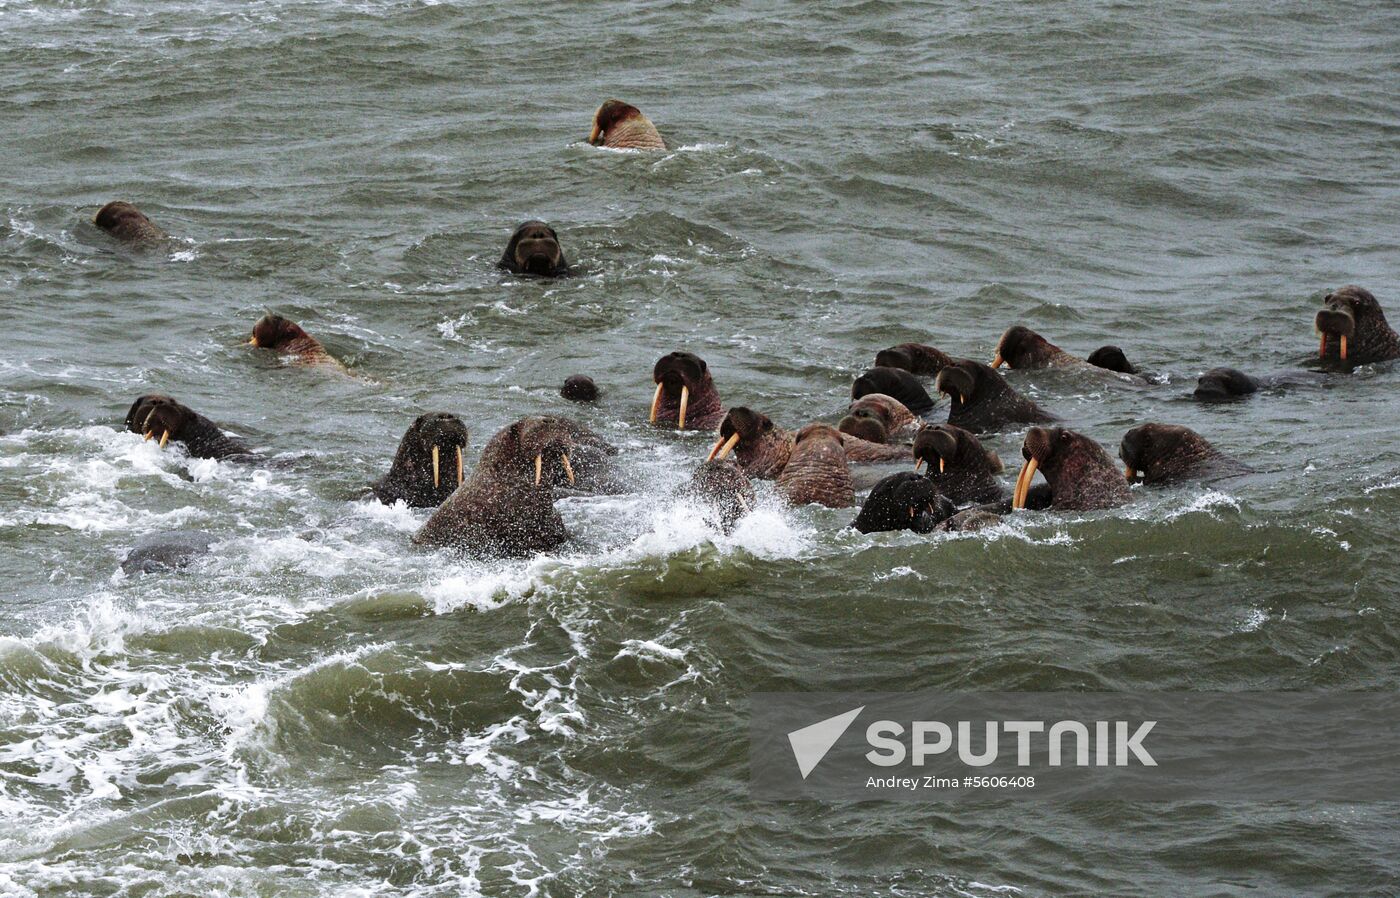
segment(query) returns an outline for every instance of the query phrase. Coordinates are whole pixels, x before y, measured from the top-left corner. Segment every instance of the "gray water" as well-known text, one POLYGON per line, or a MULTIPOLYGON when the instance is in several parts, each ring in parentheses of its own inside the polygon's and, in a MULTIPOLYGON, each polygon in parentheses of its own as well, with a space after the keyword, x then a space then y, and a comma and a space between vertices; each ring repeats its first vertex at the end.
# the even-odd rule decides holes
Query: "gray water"
MULTIPOLYGON (((0 286, 6 329, 0 376, 0 892, 24 896, 895 895, 1382 895, 1400 892, 1396 808, 1379 804, 765 804, 747 797, 747 698, 754 691, 1395 689, 1400 495, 1396 372, 1381 367, 1220 408, 1188 401, 1196 374, 1221 363, 1263 374, 1302 365, 1317 348, 1310 320, 1325 290, 1358 282, 1395 311, 1400 207, 1400 11, 1392 4, 723 4, 0 2, 0 286), (1141 390, 1039 372, 1011 372, 1014 384, 1108 447, 1143 421, 1187 424, 1261 472, 1238 482, 1142 492, 1124 509, 1087 515, 1023 514, 975 536, 860 535, 844 528, 853 512, 784 508, 771 496, 729 537, 672 496, 711 442, 646 427, 653 360, 680 347, 705 357, 728 404, 754 406, 787 427, 839 417, 851 381, 883 346, 913 339, 986 361, 1004 327, 1021 321, 1078 354, 1112 341, 1155 377, 1141 390), (425 514, 360 500, 415 414, 454 411, 472 428, 469 464, 491 433, 524 414, 574 414, 621 447, 633 494, 560 503, 575 540, 558 554, 510 564, 463 561, 409 546, 425 514), (248 439, 271 458, 259 466, 194 460, 121 429, 131 400, 165 391, 248 439), (530 216, 552 221, 580 275, 560 282, 519 281, 492 268, 512 227, 530 216), (296 318, 350 366, 352 375, 282 365, 240 344, 267 309, 296 318), (141 535, 182 525, 216 533, 215 551, 187 572, 124 578, 118 562, 141 535), (653 155, 599 150, 584 144, 593 108, 610 95, 643 108, 674 149, 653 155), (88 223, 101 203, 133 200, 180 242, 153 254, 123 250, 88 223), (605 391, 596 409, 565 404, 556 389, 570 373, 590 373, 605 391)), ((989 440, 1005 459, 1018 459, 1019 432, 989 440)))

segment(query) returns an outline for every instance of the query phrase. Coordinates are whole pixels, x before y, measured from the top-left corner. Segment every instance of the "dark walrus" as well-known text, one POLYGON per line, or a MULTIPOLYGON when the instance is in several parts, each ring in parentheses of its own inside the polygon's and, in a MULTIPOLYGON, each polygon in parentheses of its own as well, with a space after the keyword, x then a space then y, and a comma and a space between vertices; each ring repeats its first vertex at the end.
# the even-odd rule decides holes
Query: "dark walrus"
POLYGON ((1041 335, 1022 325, 1015 325, 1005 331, 999 341, 991 366, 998 369, 1003 363, 1014 369, 1037 369, 1058 368, 1090 370, 1100 372, 1107 371, 1122 375, 1124 380, 1143 382, 1118 348, 1110 346, 1098 349, 1086 360, 1072 354, 1051 343, 1041 335))
POLYGON ((695 471, 682 492, 688 496, 712 509, 718 519, 721 529, 726 533, 731 532, 738 520, 749 513, 756 505, 756 495, 748 475, 732 460, 710 460, 701 464, 695 471))
POLYGON ((1128 484, 1107 452, 1094 440, 1068 429, 1033 427, 1027 432, 1021 451, 1025 461, 1017 480, 1012 502, 1012 508, 1046 507, 1058 510, 1082 511, 1108 508, 1123 504, 1130 499, 1128 484), (1050 490, 1048 497, 1033 504, 1029 501, 1031 482, 1037 470, 1043 474, 1050 490))
POLYGON ((1251 473, 1252 469, 1217 449, 1196 432, 1183 426, 1153 423, 1148 423, 1129 430, 1122 439, 1119 454, 1126 466, 1125 476, 1130 483, 1140 475, 1146 485, 1168 484, 1191 480, 1209 480, 1251 473))
POLYGON ((127 554, 121 563, 122 571, 128 575, 143 574, 180 570, 196 559, 208 553, 210 547, 216 540, 214 536, 203 531, 187 530, 177 530, 153 533, 142 536, 127 554))
POLYGON ((975 435, 965 429, 949 424, 924 426, 916 437, 913 446, 916 470, 928 463, 928 479, 956 505, 997 502, 1003 498, 1004 490, 998 476, 1003 470, 1003 464, 996 453, 983 447, 975 435))
POLYGON ((954 359, 936 348, 924 344, 904 343, 878 351, 874 363, 876 367, 889 367, 902 369, 921 376, 932 377, 944 368, 953 363, 954 359))
POLYGON ((93 220, 94 225, 118 240, 133 246, 143 247, 168 239, 168 235, 132 204, 122 201, 114 201, 103 206, 96 214, 93 220))
POLYGON ((895 398, 916 415, 923 416, 933 411, 935 406, 934 401, 916 377, 905 369, 890 367, 876 367, 865 372, 854 381, 851 391, 851 400, 857 400, 871 394, 881 394, 895 398))
POLYGON ((666 144, 652 122, 636 107, 615 99, 608 99, 595 112, 588 140, 592 145, 618 149, 644 149, 666 150, 666 144))
POLYGON ((468 442, 468 430, 458 417, 449 413, 429 413, 420 416, 413 421, 401 439, 389 472, 370 487, 372 492, 384 505, 402 501, 409 507, 419 508, 438 507, 464 480, 463 452, 468 442))
MULTIPOLYGON (((790 459, 795 441, 795 433, 775 426, 767 416, 745 407, 736 407, 729 410, 718 429, 718 438, 708 455, 708 460, 723 460, 733 451, 735 460, 748 475, 761 479, 777 479, 790 459)), ((875 463, 907 460, 910 456, 909 445, 875 443, 846 432, 838 432, 848 463, 875 463)), ((868 405, 871 397, 865 397, 857 403, 868 405)))
POLYGON ((1348 285, 1326 295, 1323 300, 1325 308, 1315 315, 1315 326, 1320 336, 1319 356, 1324 366, 1345 370, 1361 365, 1400 358, 1400 336, 1389 326, 1379 303, 1369 291, 1359 286, 1348 285))
POLYGON ((171 440, 184 444, 188 453, 193 457, 219 459, 249 459, 257 456, 246 444, 225 434, 216 424, 171 397, 159 394, 148 394, 135 399, 126 416, 124 425, 129 432, 142 434, 146 440, 158 439, 162 448, 171 440))
POLYGON ((1014 424, 1047 423, 1058 419, 1040 408, 1036 403, 1020 394, 992 367, 970 360, 962 359, 941 371, 935 381, 936 390, 951 396, 948 423, 975 433, 995 432, 1014 424))
POLYGON ((656 387, 648 418, 653 425, 673 426, 679 430, 708 430, 717 427, 724 416, 722 404, 705 361, 692 352, 676 351, 660 358, 654 366, 653 377, 656 387))
POLYGON ((1194 399, 1204 402, 1222 402, 1251 395, 1261 390, 1316 383, 1327 375, 1310 371, 1287 371, 1269 375, 1252 376, 1233 368, 1217 367, 1207 371, 1198 378, 1193 394, 1194 399))
POLYGON ((576 402, 589 403, 597 401, 599 392, 595 382, 589 377, 585 375, 572 375, 566 379, 560 391, 562 398, 576 402))
POLYGON ((955 514, 954 504, 940 493, 929 479, 916 473, 900 472, 884 478, 875 484, 851 526, 862 533, 909 530, 919 533, 932 533, 936 526, 955 514))
POLYGON ((549 277, 568 275, 571 271, 564 256, 555 230, 544 221, 530 220, 519 225, 510 238, 501 258, 497 264, 499 268, 515 274, 549 277))

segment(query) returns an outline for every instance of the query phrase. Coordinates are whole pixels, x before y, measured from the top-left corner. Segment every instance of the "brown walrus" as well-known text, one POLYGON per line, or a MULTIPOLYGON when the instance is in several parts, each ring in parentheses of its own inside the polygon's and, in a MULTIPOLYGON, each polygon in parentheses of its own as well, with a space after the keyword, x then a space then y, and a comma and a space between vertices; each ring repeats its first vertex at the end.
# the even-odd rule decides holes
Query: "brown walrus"
POLYGON ((115 238, 133 246, 147 246, 163 240, 168 239, 168 235, 132 204, 122 201, 114 201, 106 204, 97 212, 93 220, 94 225, 115 238))
POLYGON ((142 434, 146 440, 157 439, 163 449, 170 440, 183 443, 191 456, 201 458, 224 459, 253 458, 257 456, 244 442, 228 436, 213 422, 168 396, 159 394, 146 394, 135 400, 125 417, 125 426, 128 431, 142 434))
POLYGON ((665 142, 651 121, 634 106, 615 99, 609 99, 599 106, 594 116, 588 142, 593 145, 617 149, 662 150, 667 149, 665 142))
POLYGON ((1131 498, 1128 485, 1109 455, 1097 442, 1079 433, 1062 428, 1032 427, 1027 433, 1021 450, 1025 461, 1017 480, 1012 502, 1013 509, 1027 508, 1032 479, 1038 469, 1042 473, 1049 487, 1048 502, 1036 504, 1057 510, 1083 511, 1108 508, 1123 504, 1131 498))
POLYGON ((886 434, 885 442, 910 438, 915 435, 922 422, 900 401, 889 395, 876 393, 869 393, 851 402, 848 407, 847 418, 873 418, 879 421, 886 434))
POLYGON ((384 505, 400 501, 413 508, 438 507, 464 480, 463 451, 468 441, 468 430, 458 417, 449 413, 428 413, 415 419, 402 437, 389 472, 370 487, 372 492, 384 505))
POLYGON ((903 369, 916 375, 932 377, 944 368, 953 363, 954 359, 936 348, 928 345, 913 343, 902 343, 877 352, 874 364, 878 367, 889 367, 903 369))
POLYGON ((850 526, 863 533, 909 530, 919 533, 930 533, 941 523, 954 515, 955 509, 949 498, 941 494, 928 478, 911 472, 901 472, 885 477, 875 485, 864 502, 858 515, 850 526))
POLYGON ((929 465, 928 476, 931 482, 956 505, 997 502, 1003 498, 1004 490, 998 476, 1004 470, 1002 461, 995 452, 985 449, 974 434, 953 424, 927 425, 919 431, 913 445, 916 471, 925 463, 929 465))
POLYGON ((808 424, 795 434, 790 457, 776 481, 778 490, 794 505, 818 504, 833 508, 845 508, 855 504, 854 487, 840 433, 829 424, 808 424))
MULTIPOLYGON (((776 427, 767 416, 745 407, 737 407, 729 410, 718 429, 718 439, 710 451, 709 460, 724 460, 732 452, 737 463, 750 476, 761 479, 777 479, 789 461, 795 440, 794 432, 776 427)), ((908 460, 911 451, 908 445, 888 445, 875 443, 844 433, 837 432, 848 461, 858 463, 875 463, 908 460)))
POLYGON ((1217 449, 1196 432, 1184 426, 1150 423, 1128 430, 1121 443, 1119 454, 1126 466, 1126 478, 1130 483, 1140 475, 1146 485, 1166 484, 1192 480, 1208 480, 1251 473, 1252 469, 1217 449))
POLYGON ((501 430, 489 440, 473 473, 451 494, 412 538, 415 544, 448 547, 485 557, 524 557, 555 548, 569 539, 562 519, 554 507, 553 479, 560 476, 571 481, 575 479, 568 454, 570 443, 557 429, 541 423, 544 419, 525 418, 501 430), (552 482, 544 482, 546 469, 552 482))
POLYGON ((1036 403, 1020 394, 993 368, 971 360, 961 359, 941 371, 935 381, 935 389, 950 396, 951 402, 948 419, 949 423, 975 433, 985 433, 1001 430, 1012 424, 1035 423, 1049 423, 1057 418, 1041 409, 1036 403))
POLYGON ((259 319, 255 324, 248 345, 273 351, 281 355, 295 356, 297 364, 314 365, 328 365, 343 369, 343 365, 328 353, 320 342, 295 323, 280 315, 268 314, 259 319))
POLYGON ((991 366, 994 370, 1004 364, 1013 369, 1074 368, 1096 371, 1111 371, 1125 380, 1140 382, 1144 380, 1133 371, 1122 371, 1122 367, 1131 368, 1121 350, 1114 347, 1103 347, 1096 351, 1090 359, 1098 359, 1097 363, 1074 355, 1051 343, 1042 336, 1025 326, 1016 325, 1007 329, 1000 339, 991 366))
POLYGON ((1124 374, 1135 375, 1141 375, 1141 371, 1129 361, 1121 348, 1113 345, 1105 345, 1093 351, 1086 359, 1087 363, 1096 367, 1124 374))
POLYGON ((543 221, 531 220, 520 224, 512 234, 497 267, 515 274, 548 277, 562 276, 570 273, 570 268, 564 256, 555 230, 543 221))
POLYGON ((1400 358, 1400 336, 1389 326, 1379 303, 1369 291, 1356 285, 1348 285, 1326 295, 1323 300, 1325 308, 1315 315, 1315 326, 1320 336, 1319 358, 1326 367, 1348 370, 1355 366, 1400 358))
POLYGON ((721 529, 726 533, 731 532, 738 520, 749 513, 756 505, 756 495, 749 478, 733 460, 711 460, 703 463, 696 469, 684 490, 687 495, 711 508, 718 517, 721 529))
POLYGON ((562 398, 575 402, 590 403, 597 400, 599 392, 595 382, 589 377, 585 375, 572 375, 566 379, 560 391, 562 398))
POLYGON ((708 430, 716 427, 724 416, 720 398, 705 361, 691 352, 677 351, 660 358, 654 366, 653 377, 656 387, 650 410, 649 420, 653 425, 674 426, 678 430, 708 430))

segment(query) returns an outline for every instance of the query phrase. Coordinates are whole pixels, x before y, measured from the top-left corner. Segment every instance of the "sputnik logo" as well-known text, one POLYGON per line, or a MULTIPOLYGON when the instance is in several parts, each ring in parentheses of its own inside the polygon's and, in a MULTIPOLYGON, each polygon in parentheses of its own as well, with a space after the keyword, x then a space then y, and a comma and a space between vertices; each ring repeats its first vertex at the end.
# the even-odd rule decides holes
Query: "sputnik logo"
POLYGON ((790 743, 802 777, 804 781, 865 708, 861 706, 852 710, 797 730, 792 731, 787 734, 790 743))

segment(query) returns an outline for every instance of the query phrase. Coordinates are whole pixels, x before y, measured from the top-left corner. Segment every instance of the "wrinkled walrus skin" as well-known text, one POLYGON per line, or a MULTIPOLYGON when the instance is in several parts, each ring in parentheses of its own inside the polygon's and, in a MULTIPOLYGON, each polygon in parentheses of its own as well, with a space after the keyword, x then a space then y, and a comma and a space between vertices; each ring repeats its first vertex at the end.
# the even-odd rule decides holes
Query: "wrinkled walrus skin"
POLYGON ((832 426, 821 424, 810 424, 797 431, 789 459, 777 479, 778 490, 794 505, 820 504, 832 508, 846 508, 855 504, 854 489, 840 433, 832 426))
POLYGON ((1022 450, 1025 463, 1021 470, 1013 499, 1013 508, 1029 507, 1028 494, 1032 479, 1038 469, 1049 486, 1049 508, 1059 511, 1086 511, 1110 508, 1126 503, 1130 498, 1128 483, 1104 448, 1088 437, 1068 429, 1033 427, 1027 432, 1022 450))
POLYGON ((600 105, 594 116, 588 142, 593 145, 616 149, 653 150, 666 150, 666 144, 652 122, 634 106, 615 99, 609 99, 600 105))
POLYGON ((995 452, 985 449, 974 434, 954 425, 942 424, 923 427, 912 445, 917 470, 927 463, 929 480, 956 505, 997 502, 1004 497, 1004 489, 999 478, 1004 466, 995 452))

